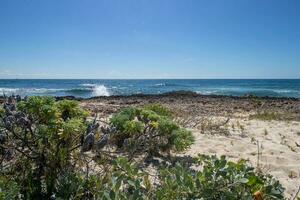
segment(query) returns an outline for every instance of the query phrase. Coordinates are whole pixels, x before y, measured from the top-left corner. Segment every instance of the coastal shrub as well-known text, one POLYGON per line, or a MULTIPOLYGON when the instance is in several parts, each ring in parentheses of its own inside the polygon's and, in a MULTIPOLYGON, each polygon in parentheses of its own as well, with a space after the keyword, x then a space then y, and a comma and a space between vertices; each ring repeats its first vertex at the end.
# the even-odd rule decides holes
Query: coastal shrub
POLYGON ((113 199, 135 199, 139 200, 148 199, 153 199, 152 185, 147 174, 138 168, 137 165, 131 163, 125 158, 121 158, 123 157, 117 159, 112 163, 113 167, 112 171, 107 175, 108 180, 103 182, 103 187, 99 191, 97 195, 98 199, 108 199, 106 200, 113 199))
POLYGON ((152 189, 153 185, 151 183, 147 174, 139 169, 135 164, 131 163, 125 158, 120 157, 115 160, 111 164, 111 168, 104 173, 98 175, 94 174, 91 175, 87 178, 77 173, 64 172, 57 180, 57 184, 56 185, 57 189, 55 195, 52 196, 56 199, 90 199, 117 200, 122 199, 124 200, 137 199, 141 200, 146 199, 153 199, 155 193, 154 193, 152 189))
POLYGON ((168 108, 158 103, 153 103, 155 104, 149 104, 143 107, 145 108, 145 109, 154 111, 156 113, 162 116, 171 117, 173 117, 173 112, 168 108))
POLYGON ((5 200, 18 199, 19 195, 20 188, 17 182, 13 181, 8 178, 1 175, 0 178, 0 198, 1 200, 5 200))
POLYGON ((161 199, 165 200, 184 199, 201 199, 205 200, 234 199, 238 200, 259 199, 271 200, 272 199, 284 199, 284 190, 278 181, 269 175, 265 175, 255 172, 254 168, 248 166, 245 160, 241 160, 236 163, 228 161, 223 157, 200 155, 194 158, 193 165, 197 170, 188 167, 183 163, 177 162, 174 166, 164 167, 160 167, 159 173, 155 182, 149 178, 149 174, 125 158, 117 158, 111 165, 111 169, 104 174, 98 175, 92 175, 87 179, 80 177, 76 174, 67 177, 68 180, 63 181, 64 184, 59 184, 60 188, 55 198, 64 199, 83 199, 88 196, 91 199, 104 199, 108 200, 113 199, 122 200, 141 199, 161 199))
POLYGON ((57 103, 54 98, 48 97, 32 97, 22 100, 11 97, 3 104, 3 109, 5 114, 1 114, 0 131, 1 129, 1 147, 2 159, 11 162, 9 167, 3 169, 2 172, 8 174, 13 173, 11 181, 17 182, 21 192, 25 198, 33 199, 44 198, 49 198, 55 191, 55 185, 58 177, 61 170, 72 168, 72 153, 80 143, 80 139, 85 131, 87 127, 84 119, 88 114, 80 108, 76 102, 64 100, 57 103))
POLYGON ((156 198, 161 199, 228 199, 284 199, 284 189, 279 182, 269 175, 260 174, 255 172, 254 168, 247 166, 245 161, 241 159, 238 163, 231 162, 226 160, 225 156, 218 158, 215 156, 210 156, 200 155, 196 158, 195 165, 203 170, 195 170, 186 167, 182 164, 177 163, 175 167, 163 169, 160 174, 161 180, 160 179, 161 184, 156 193, 156 198))
POLYGON ((182 151, 189 147, 193 142, 194 138, 191 132, 178 126, 172 118, 170 111, 166 108, 158 104, 154 104, 140 108, 136 108, 132 107, 123 109, 112 117, 110 121, 111 130, 114 130, 112 134, 112 139, 119 148, 127 149, 133 153, 140 152, 157 153, 161 151, 168 151, 173 150, 178 151, 182 151))

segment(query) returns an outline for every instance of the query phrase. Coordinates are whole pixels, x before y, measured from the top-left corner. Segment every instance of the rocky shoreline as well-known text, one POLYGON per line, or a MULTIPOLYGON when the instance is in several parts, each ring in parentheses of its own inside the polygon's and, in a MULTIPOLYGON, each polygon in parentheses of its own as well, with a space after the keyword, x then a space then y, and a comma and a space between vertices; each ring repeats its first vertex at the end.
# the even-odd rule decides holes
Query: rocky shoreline
POLYGON ((79 100, 84 107, 94 112, 98 112, 108 114, 115 112, 120 108, 130 106, 139 106, 151 103, 160 103, 183 115, 185 114, 190 116, 205 115, 210 115, 227 116, 239 114, 251 114, 261 112, 276 113, 287 114, 289 118, 298 121, 300 120, 300 99, 294 98, 257 97, 251 96, 239 97, 231 96, 201 95, 196 93, 183 91, 181 92, 175 92, 156 95, 142 95, 120 96, 99 97, 95 97, 88 99, 82 99, 71 97, 59 97, 56 99, 72 99, 79 100))
MULTIPOLYGON (((108 115, 117 111, 121 108, 131 106, 140 106, 153 103, 160 103, 170 108, 175 112, 181 115, 188 115, 189 117, 198 116, 211 116, 213 115, 226 117, 227 116, 233 116, 243 114, 249 115, 257 113, 280 113, 283 117, 291 120, 300 121, 300 99, 296 98, 276 97, 260 97, 248 95, 239 97, 235 96, 205 95, 203 95, 188 91, 178 91, 174 92, 159 94, 140 94, 125 96, 102 96, 89 98, 85 99, 72 96, 54 97, 58 100, 65 99, 80 101, 80 104, 92 112, 96 112, 108 115)), ((0 99, 0 103, 3 103, 5 97, 1 96, 0 99)))

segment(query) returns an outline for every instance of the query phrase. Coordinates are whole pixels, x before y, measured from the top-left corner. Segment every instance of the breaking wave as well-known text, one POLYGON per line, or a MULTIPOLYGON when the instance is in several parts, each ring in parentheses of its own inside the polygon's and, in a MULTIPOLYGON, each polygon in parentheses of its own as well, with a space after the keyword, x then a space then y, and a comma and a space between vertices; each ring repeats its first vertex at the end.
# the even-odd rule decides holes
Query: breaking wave
POLYGON ((53 93, 65 90, 63 89, 57 89, 41 88, 0 88, 0 92, 3 94, 20 94, 33 93, 38 94, 49 93, 53 93))
POLYGON ((259 96, 264 96, 283 97, 300 97, 300 91, 295 90, 279 89, 272 89, 262 88, 258 89, 244 88, 216 88, 212 89, 203 89, 195 91, 199 94, 208 95, 224 95, 241 96, 245 95, 252 94, 259 96))
POLYGON ((92 95, 95 96, 110 96, 110 94, 108 90, 104 85, 92 84, 81 84, 79 85, 86 88, 84 89, 91 90, 92 90, 92 95))
POLYGON ((93 87, 93 95, 96 96, 110 96, 110 95, 107 88, 103 85, 97 85, 93 87))
POLYGON ((89 96, 110 96, 110 94, 108 90, 104 85, 88 84, 82 84, 81 87, 75 88, 0 88, 0 95, 4 94, 7 95, 12 95, 12 94, 25 96, 26 95, 50 95, 55 96, 70 95, 74 95, 74 96, 86 94, 92 94, 89 96))

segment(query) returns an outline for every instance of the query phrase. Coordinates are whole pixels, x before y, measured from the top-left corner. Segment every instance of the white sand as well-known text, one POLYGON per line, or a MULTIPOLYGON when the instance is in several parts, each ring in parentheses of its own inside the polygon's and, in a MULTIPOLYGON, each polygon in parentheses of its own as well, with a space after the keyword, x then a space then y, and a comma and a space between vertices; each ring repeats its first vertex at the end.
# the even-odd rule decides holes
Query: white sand
POLYGON ((196 138, 196 142, 192 146, 185 154, 191 155, 206 154, 226 155, 230 160, 249 159, 250 164, 255 167, 257 166, 257 154, 258 150, 257 140, 260 148, 260 159, 259 159, 261 171, 269 173, 276 177, 286 189, 287 198, 295 194, 300 184, 300 122, 274 121, 266 121, 252 120, 237 118, 229 121, 228 128, 231 134, 228 136, 201 134, 199 130, 194 129, 193 132, 196 138), (232 124, 234 124, 234 130, 232 125, 232 124))

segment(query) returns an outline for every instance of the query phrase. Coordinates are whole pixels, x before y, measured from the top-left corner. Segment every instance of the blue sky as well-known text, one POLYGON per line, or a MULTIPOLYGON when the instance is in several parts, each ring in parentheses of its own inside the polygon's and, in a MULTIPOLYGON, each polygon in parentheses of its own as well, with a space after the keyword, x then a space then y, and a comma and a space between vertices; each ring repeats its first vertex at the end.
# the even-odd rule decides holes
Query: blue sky
POLYGON ((300 1, 296 0, 0 0, 0 78, 300 78, 300 1))

